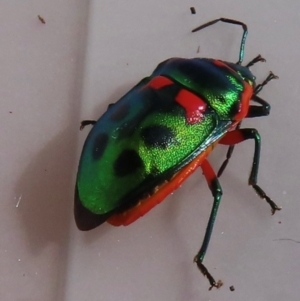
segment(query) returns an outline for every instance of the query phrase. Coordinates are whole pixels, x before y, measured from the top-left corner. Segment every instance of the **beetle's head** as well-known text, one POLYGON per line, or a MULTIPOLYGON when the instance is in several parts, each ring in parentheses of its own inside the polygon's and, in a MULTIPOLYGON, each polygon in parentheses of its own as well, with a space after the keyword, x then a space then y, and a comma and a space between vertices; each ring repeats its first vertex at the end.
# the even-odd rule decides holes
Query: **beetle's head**
POLYGON ((256 78, 251 72, 247 66, 242 66, 238 64, 230 63, 227 62, 228 66, 229 66, 240 75, 243 79, 243 80, 249 84, 254 88, 255 88, 256 84, 256 78))

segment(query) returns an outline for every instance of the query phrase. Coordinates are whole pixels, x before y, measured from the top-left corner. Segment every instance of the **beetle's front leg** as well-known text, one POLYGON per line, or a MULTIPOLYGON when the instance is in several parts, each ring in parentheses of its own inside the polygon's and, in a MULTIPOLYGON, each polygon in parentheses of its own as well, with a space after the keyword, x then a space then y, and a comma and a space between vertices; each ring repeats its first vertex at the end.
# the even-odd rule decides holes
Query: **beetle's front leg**
POLYGON ((255 90, 254 91, 253 96, 251 100, 259 104, 259 106, 254 105, 250 105, 249 108, 246 118, 253 118, 258 117, 265 116, 269 115, 271 107, 270 107, 269 103, 257 96, 258 93, 262 90, 264 86, 274 79, 278 79, 278 76, 274 75, 271 71, 266 79, 260 84, 256 86, 255 90))

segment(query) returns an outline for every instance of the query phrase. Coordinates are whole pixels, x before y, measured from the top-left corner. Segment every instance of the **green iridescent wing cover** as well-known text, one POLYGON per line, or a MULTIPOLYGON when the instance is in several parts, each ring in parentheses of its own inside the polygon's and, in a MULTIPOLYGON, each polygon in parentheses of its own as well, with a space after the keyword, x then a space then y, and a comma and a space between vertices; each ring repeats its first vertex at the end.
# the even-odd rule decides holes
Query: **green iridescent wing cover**
POLYGON ((209 145, 221 137, 231 124, 232 117, 238 112, 240 96, 243 90, 243 81, 227 68, 216 67, 214 61, 206 59, 171 59, 160 64, 149 78, 144 79, 115 104, 109 107, 107 111, 97 122, 91 131, 85 143, 80 161, 77 179, 77 194, 82 205, 94 214, 102 215, 124 207, 130 207, 144 194, 151 193, 154 187, 170 177, 183 166, 189 162, 209 145), (202 101, 202 111, 193 119, 188 119, 189 108, 189 102, 193 102, 193 94, 202 101))

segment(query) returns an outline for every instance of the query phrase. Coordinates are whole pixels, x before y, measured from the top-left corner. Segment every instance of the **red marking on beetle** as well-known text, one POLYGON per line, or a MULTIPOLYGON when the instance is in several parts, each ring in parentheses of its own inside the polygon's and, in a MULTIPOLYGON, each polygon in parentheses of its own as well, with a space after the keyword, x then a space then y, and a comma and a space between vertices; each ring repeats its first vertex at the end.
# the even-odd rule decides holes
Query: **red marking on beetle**
MULTIPOLYGON (((173 177, 169 182, 164 183, 155 190, 154 194, 149 197, 142 200, 135 206, 122 213, 117 213, 107 219, 108 223, 114 226, 126 226, 134 222, 139 218, 143 216, 147 213, 153 208, 164 200, 165 200, 167 196, 175 191, 197 168, 203 164, 205 160, 218 142, 218 140, 212 144, 204 151, 193 160, 176 173, 173 177)), ((208 178, 212 177, 210 172, 208 178)))
POLYGON ((233 131, 226 133, 226 135, 222 137, 219 141, 220 144, 231 145, 233 145, 241 142, 245 140, 244 136, 242 135, 240 131, 236 130, 237 131, 233 130, 233 131))
POLYGON ((227 68, 228 69, 235 73, 237 72, 225 63, 222 61, 218 60, 214 60, 213 63, 219 67, 227 68))
POLYGON ((213 60, 213 63, 218 66, 221 67, 228 67, 225 63, 219 60, 213 60))
POLYGON ((149 87, 155 89, 159 89, 169 85, 171 85, 174 83, 171 80, 165 77, 161 76, 156 76, 158 77, 154 77, 147 85, 149 87))
POLYGON ((183 89, 181 90, 180 90, 175 99, 186 111, 186 119, 189 125, 190 124, 194 124, 200 122, 203 118, 207 105, 203 99, 191 92, 187 90, 183 89))
POLYGON ((239 112, 234 116, 234 120, 239 122, 240 121, 245 118, 247 114, 249 109, 249 105, 251 98, 253 94, 253 86, 252 86, 246 82, 244 82, 244 89, 242 93, 242 96, 239 108, 239 112))

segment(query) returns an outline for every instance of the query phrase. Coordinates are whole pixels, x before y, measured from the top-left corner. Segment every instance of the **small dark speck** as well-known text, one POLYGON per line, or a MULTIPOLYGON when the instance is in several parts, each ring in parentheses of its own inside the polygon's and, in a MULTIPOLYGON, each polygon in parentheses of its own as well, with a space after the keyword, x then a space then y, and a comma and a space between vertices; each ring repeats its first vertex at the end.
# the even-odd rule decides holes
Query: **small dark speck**
POLYGON ((194 7, 190 7, 190 10, 192 14, 196 14, 196 9, 194 7))
POLYGON ((26 274, 23 274, 23 278, 25 275, 26 274))
POLYGON ((47 170, 48 169, 45 169, 45 173, 47 170))
POLYGON ((200 46, 198 46, 197 51, 197 53, 200 53, 200 46))
POLYGON ((130 64, 126 63, 127 66, 130 64))
POLYGON ((278 221, 278 224, 281 224, 281 221, 278 221))
POLYGON ((230 286, 229 290, 230 288, 230 291, 235 291, 235 287, 234 286, 230 286))
POLYGON ((42 18, 39 14, 38 16, 38 20, 39 19, 41 23, 46 24, 46 22, 43 17, 42 18))
POLYGON ((10 114, 12 114, 12 111, 9 111, 10 114))

